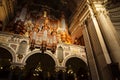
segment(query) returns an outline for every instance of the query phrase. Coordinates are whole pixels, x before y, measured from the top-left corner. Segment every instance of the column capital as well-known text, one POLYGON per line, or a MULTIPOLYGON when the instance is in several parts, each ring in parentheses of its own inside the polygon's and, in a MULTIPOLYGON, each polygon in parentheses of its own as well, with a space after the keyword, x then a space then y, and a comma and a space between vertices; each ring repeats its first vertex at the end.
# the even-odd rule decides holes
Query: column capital
POLYGON ((66 67, 58 66, 56 66, 55 69, 56 73, 57 72, 61 70, 64 72, 66 72, 66 67))
POLYGON ((16 69, 14 68, 19 67, 21 70, 24 69, 25 64, 21 63, 11 63, 11 64, 10 68, 12 69, 16 69))
POLYGON ((95 12, 96 15, 100 15, 101 13, 105 15, 108 15, 108 12, 103 4, 103 2, 93 2, 94 8, 93 8, 95 12))

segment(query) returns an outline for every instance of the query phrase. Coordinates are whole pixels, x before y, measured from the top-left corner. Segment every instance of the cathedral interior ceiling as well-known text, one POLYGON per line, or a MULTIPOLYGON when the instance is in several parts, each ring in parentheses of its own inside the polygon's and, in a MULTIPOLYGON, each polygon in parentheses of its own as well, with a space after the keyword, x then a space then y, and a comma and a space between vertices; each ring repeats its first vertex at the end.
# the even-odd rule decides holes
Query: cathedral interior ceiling
POLYGON ((61 15, 58 15, 62 13, 61 12, 65 14, 66 18, 69 19, 69 18, 76 8, 80 3, 82 0, 18 0, 18 4, 19 2, 21 6, 22 3, 23 5, 27 3, 28 5, 29 7, 30 5, 30 9, 33 9, 40 10, 44 8, 48 9, 52 12, 50 13, 56 16, 54 17, 58 17, 61 15))

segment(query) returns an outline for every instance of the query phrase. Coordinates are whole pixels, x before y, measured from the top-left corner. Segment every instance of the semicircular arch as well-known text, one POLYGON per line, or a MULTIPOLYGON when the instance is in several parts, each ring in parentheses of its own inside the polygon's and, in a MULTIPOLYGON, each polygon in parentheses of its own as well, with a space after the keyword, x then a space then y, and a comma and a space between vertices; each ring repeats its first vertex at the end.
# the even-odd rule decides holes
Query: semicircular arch
POLYGON ((72 55, 68 56, 63 60, 62 65, 63 66, 65 67, 66 63, 69 59, 74 57, 78 58, 84 62, 85 62, 87 66, 87 59, 86 59, 79 55, 75 54, 76 55, 72 55))
MULTIPOLYGON (((37 50, 33 51, 29 53, 28 54, 22 61, 23 64, 26 64, 27 59, 32 55, 38 53, 42 54, 40 50, 37 50)), ((53 53, 49 51, 45 51, 44 54, 48 54, 55 62, 55 65, 58 66, 59 64, 59 63, 56 57, 55 58, 55 54, 54 56, 53 53)))
POLYGON ((5 49, 10 52, 11 56, 12 54, 12 60, 13 58, 12 62, 15 62, 16 60, 16 55, 14 51, 9 47, 4 45, 0 45, 0 47, 5 49))

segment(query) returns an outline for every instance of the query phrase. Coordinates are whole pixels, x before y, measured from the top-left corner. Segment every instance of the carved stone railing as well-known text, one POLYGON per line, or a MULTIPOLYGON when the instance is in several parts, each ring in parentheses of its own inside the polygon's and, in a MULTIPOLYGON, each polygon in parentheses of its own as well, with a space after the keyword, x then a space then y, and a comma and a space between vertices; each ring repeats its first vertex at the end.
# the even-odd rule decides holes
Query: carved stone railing
MULTIPOLYGON (((37 48, 36 48, 32 51, 30 50, 30 46, 31 44, 29 42, 29 38, 19 35, 10 33, 0 32, 0 47, 3 46, 9 47, 7 48, 10 49, 15 53, 12 55, 16 56, 13 58, 12 64, 18 65, 19 63, 21 67, 23 63, 24 66, 27 59, 30 56, 36 53, 40 53, 42 52, 41 49, 37 48)), ((53 58, 55 58, 52 60, 55 60, 56 64, 59 64, 56 66, 61 67, 59 66, 63 67, 62 66, 64 67, 67 60, 72 57, 77 57, 84 61, 86 64, 87 62, 85 48, 84 46, 77 45, 71 44, 60 43, 56 44, 56 49, 53 55, 53 52, 51 50, 47 49, 44 53, 49 55, 53 58)))
POLYGON ((4 32, 0 32, 0 45, 4 45, 11 48, 16 54, 19 48, 21 43, 24 42, 25 42, 26 46, 29 44, 29 39, 23 36, 15 34, 4 32))

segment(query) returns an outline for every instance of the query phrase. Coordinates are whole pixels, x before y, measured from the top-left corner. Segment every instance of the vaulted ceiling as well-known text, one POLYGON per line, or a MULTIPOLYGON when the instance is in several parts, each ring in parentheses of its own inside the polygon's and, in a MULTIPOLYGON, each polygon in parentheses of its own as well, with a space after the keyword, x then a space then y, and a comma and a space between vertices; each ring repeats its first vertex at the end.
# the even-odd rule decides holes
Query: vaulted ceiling
MULTIPOLYGON (((71 18, 70 17, 74 12, 80 3, 84 1, 82 0, 17 0, 18 5, 21 5, 23 8, 23 5, 27 4, 28 7, 29 5, 29 9, 33 11, 34 10, 42 11, 41 10, 41 9, 45 8, 43 9, 48 9, 49 10, 51 15, 53 15, 57 18, 59 18, 61 15, 61 13, 65 13, 64 14, 67 19, 67 20, 71 18)), ((107 1, 105 0, 88 0, 92 2, 97 1, 107 1)))
POLYGON ((36 10, 34 9, 39 10, 40 10, 44 8, 47 9, 48 9, 52 12, 50 13, 52 14, 56 17, 60 17, 60 14, 63 13, 64 13, 66 18, 69 19, 69 18, 75 10, 78 5, 79 5, 81 0, 17 0, 18 2, 17 1, 18 4, 23 6, 24 4, 25 6, 26 2, 31 10, 36 10))

